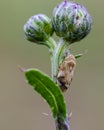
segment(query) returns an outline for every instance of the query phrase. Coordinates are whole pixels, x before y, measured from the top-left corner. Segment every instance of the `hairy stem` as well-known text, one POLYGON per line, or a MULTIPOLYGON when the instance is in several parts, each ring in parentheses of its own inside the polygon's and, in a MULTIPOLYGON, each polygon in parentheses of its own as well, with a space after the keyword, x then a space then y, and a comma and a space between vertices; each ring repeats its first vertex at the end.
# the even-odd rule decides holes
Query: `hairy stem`
MULTIPOLYGON (((52 67, 52 78, 55 83, 56 83, 57 79, 57 73, 59 66, 64 60, 67 54, 68 52, 68 54, 70 53, 69 50, 69 46, 70 44, 64 41, 63 38, 60 38, 59 42, 56 44, 56 42, 52 39, 51 38, 47 41, 49 42, 51 47, 50 48, 51 63, 52 67)), ((55 119, 56 130, 70 130, 70 128, 67 117, 66 118, 61 115, 57 115, 57 117, 55 119)))
POLYGON ((58 43, 54 51, 53 52, 51 63, 52 65, 52 78, 55 83, 56 81, 56 77, 58 69, 60 63, 62 63, 62 61, 63 61, 65 57, 65 53, 68 52, 69 54, 69 49, 68 51, 69 47, 69 43, 67 43, 61 38, 58 43))
POLYGON ((51 37, 49 37, 45 44, 46 44, 46 45, 49 49, 51 57, 53 53, 53 52, 57 45, 55 40, 51 37))

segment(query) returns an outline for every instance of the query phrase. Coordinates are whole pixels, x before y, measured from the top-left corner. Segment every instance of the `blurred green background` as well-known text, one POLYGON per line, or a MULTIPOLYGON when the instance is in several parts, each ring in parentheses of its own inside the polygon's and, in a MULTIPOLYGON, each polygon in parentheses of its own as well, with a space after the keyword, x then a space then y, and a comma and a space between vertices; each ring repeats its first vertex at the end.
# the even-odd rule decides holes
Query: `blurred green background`
MULTIPOLYGON (((43 46, 39 46, 35 44, 32 44, 24 38, 23 26, 30 16, 39 13, 44 13, 50 17, 52 17, 52 12, 54 7, 63 0, 60 0, 7 0, 0 0, 0 130, 50 130, 55 130, 54 122, 51 116, 46 116, 41 113, 46 113, 50 114, 50 109, 46 102, 44 102, 40 95, 33 91, 33 90, 25 81, 24 75, 18 68, 19 65, 23 67, 28 68, 34 67, 39 69, 50 75, 50 64, 49 53, 47 48, 43 46)), ((86 49, 89 52, 81 58, 77 60, 77 66, 73 82, 72 81, 70 92, 69 89, 65 95, 67 105, 68 113, 73 112, 70 122, 71 126, 71 130, 104 130, 104 68, 104 42, 103 44, 104 34, 104 1, 102 0, 97 1, 83 0, 77 0, 75 1, 81 3, 86 6, 93 18, 93 28, 89 36, 80 42, 75 44, 71 45, 71 52, 74 54, 83 53, 86 49)))

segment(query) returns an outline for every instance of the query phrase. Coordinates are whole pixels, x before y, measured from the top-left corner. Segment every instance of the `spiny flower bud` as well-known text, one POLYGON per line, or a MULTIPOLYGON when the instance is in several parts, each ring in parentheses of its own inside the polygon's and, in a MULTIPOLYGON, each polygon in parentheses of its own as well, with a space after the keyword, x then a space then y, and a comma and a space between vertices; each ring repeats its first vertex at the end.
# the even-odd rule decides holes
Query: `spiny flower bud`
POLYGON ((55 8, 53 12, 53 26, 57 36, 62 37, 63 37, 63 39, 70 42, 71 43, 78 41, 79 41, 85 37, 91 30, 92 24, 92 19, 90 15, 87 11, 85 7, 77 3, 73 2, 69 2, 65 0, 55 8))
POLYGON ((47 15, 41 14, 37 14, 39 15, 35 15, 30 18, 24 26, 24 29, 25 35, 27 39, 28 40, 32 42, 39 43, 37 44, 42 44, 53 34, 53 30, 51 22, 51 19, 46 16, 47 15))

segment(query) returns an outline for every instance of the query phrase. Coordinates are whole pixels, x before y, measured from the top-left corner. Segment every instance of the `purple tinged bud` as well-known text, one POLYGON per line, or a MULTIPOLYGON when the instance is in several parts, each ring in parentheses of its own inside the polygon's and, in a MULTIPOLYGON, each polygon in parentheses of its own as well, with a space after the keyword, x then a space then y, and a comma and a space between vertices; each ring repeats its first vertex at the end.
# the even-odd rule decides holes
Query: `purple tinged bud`
POLYGON ((78 41, 79 41, 89 34, 90 30, 91 32, 92 24, 92 19, 90 15, 84 6, 74 2, 69 2, 65 0, 62 3, 55 7, 54 11, 53 12, 53 21, 52 19, 53 25, 54 31, 55 31, 57 36, 62 37, 63 37, 63 39, 71 43, 78 41))
POLYGON ((47 15, 41 14, 37 14, 39 15, 35 15, 29 18, 29 19, 24 26, 24 29, 25 35, 27 39, 28 40, 32 42, 38 43, 39 44, 43 44, 53 33, 53 29, 51 19, 46 16, 47 15))

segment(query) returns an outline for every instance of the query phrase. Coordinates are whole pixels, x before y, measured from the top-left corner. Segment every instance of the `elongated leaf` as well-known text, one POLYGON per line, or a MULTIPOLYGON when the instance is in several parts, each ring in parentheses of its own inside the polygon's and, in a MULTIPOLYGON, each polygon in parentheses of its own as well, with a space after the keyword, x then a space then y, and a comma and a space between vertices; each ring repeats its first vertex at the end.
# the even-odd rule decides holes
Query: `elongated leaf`
POLYGON ((53 117, 59 116, 60 115, 66 118, 66 104, 65 104, 63 95, 60 89, 48 76, 36 69, 29 69, 25 71, 25 74, 29 84, 33 86, 34 90, 36 90, 48 103, 52 111, 53 115, 53 117))
POLYGON ((81 57, 87 53, 87 51, 86 49, 84 53, 82 53, 75 55, 76 60, 77 59, 81 57))
POLYGON ((75 55, 75 58, 77 59, 83 56, 83 54, 79 54, 75 55))

